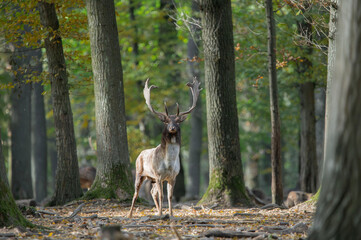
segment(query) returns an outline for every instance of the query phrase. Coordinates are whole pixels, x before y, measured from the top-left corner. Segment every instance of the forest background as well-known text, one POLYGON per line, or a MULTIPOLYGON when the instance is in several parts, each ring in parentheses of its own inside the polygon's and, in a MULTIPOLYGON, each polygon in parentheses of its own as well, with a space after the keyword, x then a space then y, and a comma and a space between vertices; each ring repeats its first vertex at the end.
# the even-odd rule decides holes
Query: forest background
MULTIPOLYGON (((159 143, 162 124, 150 114, 144 102, 142 91, 145 79, 150 78, 152 83, 162 88, 152 98, 154 106, 162 110, 163 100, 171 107, 170 111, 175 112, 175 103, 179 102, 185 108, 189 102, 189 95, 185 84, 193 78, 195 68, 199 75, 199 80, 204 84, 202 48, 198 13, 189 2, 177 1, 130 1, 115 1, 116 13, 122 59, 128 139, 130 159, 133 165, 141 150, 155 146, 159 143), (194 40, 200 56, 189 55, 189 45, 190 39, 194 40)), ((324 119, 327 71, 327 58, 329 7, 328 1, 316 1, 304 8, 301 1, 275 1, 274 5, 277 34, 277 64, 279 99, 282 139, 283 182, 285 190, 300 188, 300 163, 303 158, 300 149, 301 142, 306 141, 314 145, 313 153, 317 158, 319 170, 322 165, 323 152, 324 119), (310 131, 309 127, 302 127, 302 121, 315 122, 315 127, 310 140, 302 140, 303 132, 310 131), (310 26, 311 32, 304 34, 300 28, 300 23, 310 26), (302 119, 301 112, 310 107, 313 114, 307 114, 308 119, 302 119)), ((257 188, 270 195, 271 175, 271 124, 270 120, 267 45, 267 34, 266 15, 263 1, 245 1, 232 1, 233 26, 236 60, 236 80, 239 133, 246 186, 252 189, 257 188)), ((89 138, 95 139, 94 91, 92 80, 91 58, 86 11, 83 1, 63 1, 56 5, 60 24, 70 88, 70 97, 73 113, 79 165, 90 165, 97 166, 95 141, 89 143, 89 138)), ((16 106, 12 102, 12 97, 23 82, 13 82, 14 75, 23 74, 21 69, 12 69, 11 60, 14 50, 8 43, 18 43, 21 35, 21 51, 25 52, 32 48, 39 49, 39 42, 47 32, 41 27, 38 11, 34 11, 36 2, 26 1, 2 2, 1 9, 1 30, 3 34, 1 48, 0 80, 1 84, 0 123, 6 167, 11 175, 11 144, 24 145, 21 138, 19 143, 11 143, 11 114, 16 106), (15 9, 13 3, 18 5, 15 9)), ((207 136, 206 132, 205 93, 201 97, 201 109, 198 125, 189 120, 182 125, 182 148, 181 155, 185 179, 177 178, 177 185, 185 185, 182 196, 195 197, 202 196, 208 185, 207 136), (196 129, 201 129, 202 138, 201 153, 197 160, 193 160, 190 149, 191 133, 196 129), (200 161, 199 182, 194 182, 192 170, 194 161, 200 161), (195 183, 200 186, 198 193, 190 190, 195 183)), ((40 94, 44 97, 46 122, 46 136, 35 136, 44 139, 47 143, 48 165, 45 174, 49 178, 46 196, 52 195, 56 165, 55 133, 45 50, 42 50, 41 62, 43 70, 40 74, 28 75, 24 82, 29 86, 29 95, 37 82, 42 83, 43 89, 40 94)), ((27 101, 29 110, 39 108, 37 101, 27 101)), ((30 155, 32 147, 28 145, 28 150, 20 153, 30 155)), ((19 131, 32 131, 25 124, 19 131)), ((198 115, 193 113, 192 119, 198 115)))

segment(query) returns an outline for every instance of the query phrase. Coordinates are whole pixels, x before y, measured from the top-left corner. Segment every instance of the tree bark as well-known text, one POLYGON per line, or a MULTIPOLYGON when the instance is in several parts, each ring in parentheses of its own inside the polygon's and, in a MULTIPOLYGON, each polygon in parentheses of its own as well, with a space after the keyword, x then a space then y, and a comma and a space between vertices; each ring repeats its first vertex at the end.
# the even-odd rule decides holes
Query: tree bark
MULTIPOLYGON (((336 50, 337 23, 338 21, 338 12, 339 0, 331 0, 330 9, 329 33, 328 59, 327 70, 327 76, 326 99, 325 122, 325 131, 324 154, 323 165, 325 162, 326 157, 327 159, 326 153, 328 152, 327 147, 330 146, 327 142, 328 138, 328 135, 330 131, 329 126, 331 122, 336 120, 329 117, 335 115, 330 115, 332 108, 331 104, 330 93, 334 87, 335 70, 336 50)), ((324 169, 324 166, 321 168, 324 169)))
MULTIPOLYGON (((57 164, 57 158, 56 139, 55 132, 49 132, 48 136, 47 137, 47 152, 49 157, 50 169, 50 174, 48 179, 50 183, 51 189, 55 189, 55 183, 57 164)), ((48 118, 46 122, 46 126, 50 129, 55 129, 54 123, 54 119, 52 118, 48 118)), ((46 105, 46 112, 50 111, 53 107, 52 101, 50 96, 50 98, 46 98, 47 101, 45 107, 46 105)))
POLYGON ((6 174, 4 159, 2 150, 2 146, 1 135, 0 138, 0 227, 15 226, 24 226, 22 227, 32 226, 32 224, 25 219, 16 205, 12 194, 9 187, 8 180, 6 174))
MULTIPOLYGON (((202 149, 202 131, 203 127, 202 114, 202 98, 200 97, 198 98, 197 105, 192 114, 191 120, 191 128, 189 150, 188 171, 189 175, 188 179, 187 198, 190 199, 197 199, 199 195, 200 185, 200 165, 202 149)), ((193 25, 190 27, 191 31, 189 35, 187 47, 187 54, 189 59, 198 58, 199 56, 199 50, 198 50, 200 42, 199 40, 201 33, 201 29, 193 25)), ((195 76, 200 82, 200 74, 199 63, 196 61, 188 61, 188 77, 190 82, 192 82, 195 76)), ((192 3, 192 10, 194 18, 197 19, 196 15, 200 12, 197 3, 193 0, 192 3)))
POLYGON ((324 167, 324 175, 314 222, 312 231, 308 239, 315 239, 319 240, 328 239, 358 239, 361 235, 361 210, 360 206, 361 192, 361 150, 360 146, 361 136, 360 126, 361 112, 361 54, 361 27, 360 23, 361 17, 361 2, 357 0, 351 0, 349 1, 341 1, 340 12, 340 21, 338 27, 339 35, 337 36, 336 59, 334 72, 335 74, 330 94, 329 105, 329 117, 336 120, 329 122, 327 137, 326 155, 324 167))
POLYGON ((277 74, 276 69, 276 37, 275 22, 273 14, 273 0, 266 0, 266 14, 267 18, 268 40, 268 65, 269 77, 270 101, 271 123, 272 128, 271 147, 272 176, 271 193, 272 191, 272 202, 279 205, 283 205, 283 195, 282 172, 281 149, 281 139, 280 120, 278 102, 277 74))
POLYGON ((13 74, 14 87, 11 92, 11 100, 12 108, 10 124, 11 136, 11 187, 13 195, 15 199, 28 199, 33 197, 33 193, 31 173, 31 85, 26 83, 27 77, 28 75, 27 70, 31 71, 30 67, 31 55, 29 49, 12 44, 13 53, 10 62, 13 74))
POLYGON ((132 177, 130 167, 127 137, 124 95, 123 76, 117 26, 116 23, 114 1, 110 0, 99 1, 93 0, 87 0, 86 5, 88 16, 88 20, 92 57, 92 64, 94 83, 96 124, 97 150, 98 163, 96 177, 91 189, 86 194, 86 198, 96 198, 100 197, 109 198, 118 198, 122 200, 131 198, 133 191, 132 177))
MULTIPOLYGON (((315 84, 311 80, 312 63, 306 56, 312 54, 312 49, 307 42, 307 45, 300 47, 303 55, 302 60, 298 65, 298 69, 297 70, 302 82, 300 85, 300 102, 301 106, 300 115, 300 182, 301 190, 310 193, 316 193, 318 185, 318 167, 316 155, 316 144, 315 111, 315 105, 314 94, 315 84)), ((297 23, 299 34, 304 38, 312 40, 312 26, 309 19, 306 21, 305 19, 297 23)))
POLYGON ((320 87, 315 90, 315 120, 316 120, 315 124, 316 138, 316 154, 318 169, 318 179, 321 179, 321 175, 323 163, 324 155, 324 147, 325 125, 325 112, 326 94, 325 89, 324 87, 320 87))
MULTIPOLYGON (((31 157, 33 173, 33 180, 35 181, 34 188, 35 198, 37 202, 40 202, 47 197, 47 144, 46 127, 45 110, 43 93, 44 89, 40 81, 32 84, 31 107, 31 157)), ((34 67, 34 74, 39 76, 42 71, 41 52, 40 48, 39 50, 34 50, 34 55, 36 63, 34 67)))
POLYGON ((0 136, 0 181, 8 186, 9 189, 10 184, 9 186, 8 176, 7 178, 7 173, 5 165, 5 161, 3 153, 2 146, 1 133, 0 136))
POLYGON ((134 0, 129 0, 129 4, 130 6, 129 8, 130 20, 133 26, 134 34, 132 45, 133 50, 132 50, 135 60, 134 62, 137 67, 139 63, 138 56, 139 58, 139 46, 138 42, 139 42, 138 32, 138 28, 136 24, 135 6, 139 5, 135 3, 134 0))
POLYGON ((314 85, 314 82, 308 82, 300 84, 301 118, 300 116, 301 128, 301 136, 300 149, 300 182, 301 190, 305 192, 311 193, 315 193, 317 191, 318 183, 318 168, 316 154, 315 117, 314 85))
MULTIPOLYGON (((186 192, 185 181, 185 177, 184 170, 182 162, 184 158, 183 157, 181 153, 179 157, 180 161, 180 169, 179 174, 178 174, 176 179, 176 183, 174 187, 174 193, 173 195, 175 200, 178 202, 185 196, 186 192)), ((164 185, 164 192, 166 192, 166 188, 164 185)), ((164 196, 166 196, 165 194, 164 196)))
POLYGON ((180 75, 177 62, 180 59, 177 56, 176 50, 177 32, 175 28, 174 21, 169 16, 175 9, 174 0, 160 0, 160 9, 163 13, 163 21, 160 22, 159 27, 159 33, 158 46, 161 52, 161 56, 159 58, 160 64, 167 67, 162 69, 164 69, 165 82, 170 86, 175 84, 173 83, 179 83, 180 75))
POLYGON ((201 0, 199 2, 202 18, 202 32, 205 62, 205 79, 207 111, 208 145, 210 168, 210 182, 207 190, 199 204, 204 204, 217 203, 224 206, 243 205, 249 205, 250 201, 245 189, 242 164, 241 160, 238 122, 236 96, 235 75, 235 62, 231 4, 230 0, 223 1, 201 0))
POLYGON ((58 159, 56 177, 55 192, 49 205, 60 205, 82 196, 82 192, 79 179, 79 172, 74 131, 73 119, 69 96, 69 91, 68 80, 65 61, 62 44, 62 40, 59 31, 59 24, 54 3, 49 3, 42 1, 39 4, 40 21, 44 28, 50 28, 49 36, 44 40, 48 62, 51 87, 51 94, 53 106, 54 121, 56 134, 56 140, 58 159))

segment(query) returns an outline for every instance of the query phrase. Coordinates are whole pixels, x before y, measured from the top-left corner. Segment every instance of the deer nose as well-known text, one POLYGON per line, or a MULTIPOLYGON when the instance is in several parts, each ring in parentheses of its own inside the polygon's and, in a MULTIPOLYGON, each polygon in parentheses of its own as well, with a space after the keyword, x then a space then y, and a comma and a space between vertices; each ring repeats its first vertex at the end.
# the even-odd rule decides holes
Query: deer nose
POLYGON ((175 132, 176 130, 175 126, 171 126, 170 128, 170 132, 175 132))

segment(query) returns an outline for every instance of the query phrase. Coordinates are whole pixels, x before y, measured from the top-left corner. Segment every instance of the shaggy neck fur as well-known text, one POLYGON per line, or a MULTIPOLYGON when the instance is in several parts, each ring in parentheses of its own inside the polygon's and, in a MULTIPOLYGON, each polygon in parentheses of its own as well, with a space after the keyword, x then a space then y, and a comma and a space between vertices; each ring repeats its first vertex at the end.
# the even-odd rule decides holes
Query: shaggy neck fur
POLYGON ((181 136, 180 129, 178 129, 176 133, 170 133, 167 129, 167 127, 165 127, 162 134, 161 145, 162 148, 165 149, 167 144, 176 144, 180 145, 181 143, 181 136))

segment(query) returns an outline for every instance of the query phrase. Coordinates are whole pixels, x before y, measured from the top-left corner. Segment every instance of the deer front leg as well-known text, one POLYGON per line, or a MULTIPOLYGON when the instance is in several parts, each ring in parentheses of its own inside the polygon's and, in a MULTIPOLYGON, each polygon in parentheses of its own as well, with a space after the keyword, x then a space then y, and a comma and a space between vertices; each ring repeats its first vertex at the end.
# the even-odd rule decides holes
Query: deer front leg
POLYGON ((158 192, 159 201, 159 205, 158 214, 160 216, 162 216, 162 211, 163 195, 163 184, 161 180, 159 179, 157 179, 155 184, 156 184, 158 192))
POLYGON ((128 216, 128 218, 132 218, 132 213, 134 206, 136 200, 138 196, 140 188, 142 184, 145 179, 145 177, 144 177, 139 174, 136 175, 135 186, 135 190, 133 198, 132 203, 128 216))
POLYGON ((171 180, 173 181, 168 181, 167 186, 168 201, 169 209, 169 215, 172 216, 173 216, 172 211, 172 205, 173 191, 175 183, 175 180, 171 180))

